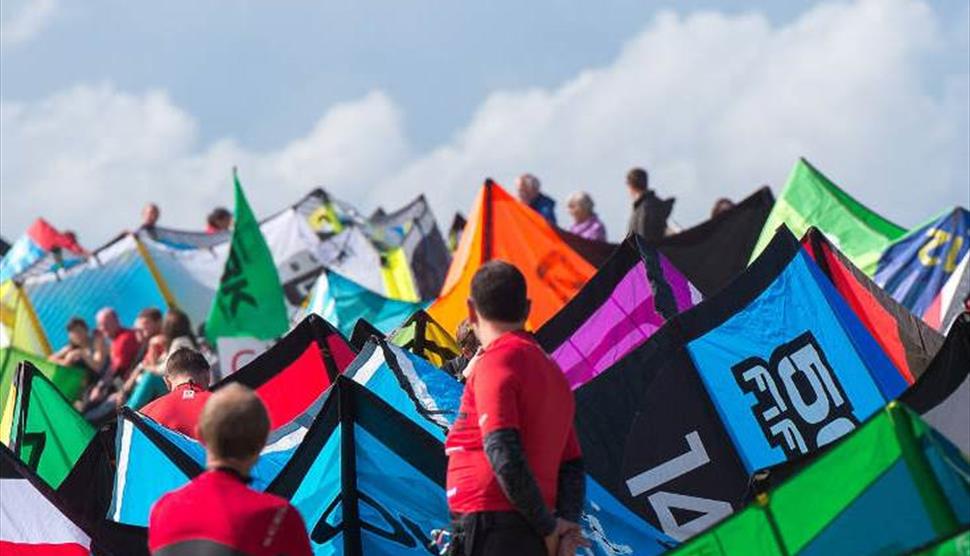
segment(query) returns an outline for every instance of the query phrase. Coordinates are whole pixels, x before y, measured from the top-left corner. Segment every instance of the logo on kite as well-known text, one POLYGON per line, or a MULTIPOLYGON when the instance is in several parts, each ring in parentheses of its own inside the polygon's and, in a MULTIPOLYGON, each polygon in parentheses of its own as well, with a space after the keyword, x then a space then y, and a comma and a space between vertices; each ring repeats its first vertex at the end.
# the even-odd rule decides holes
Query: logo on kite
MULTIPOLYGON (((220 298, 220 309, 231 318, 235 318, 240 304, 245 303, 256 307, 256 299, 246 291, 249 285, 248 281, 243 272, 243 268, 240 260, 240 254, 237 249, 237 244, 232 244, 223 275, 220 281, 220 290, 226 295, 220 298), (228 298, 228 303, 223 302, 228 298)), ((245 253, 242 253, 241 258, 246 259, 245 253)))
MULTIPOLYGON (((360 528, 389 541, 408 548, 424 547, 431 554, 436 554, 431 549, 431 539, 421 531, 421 527, 405 516, 394 517, 391 512, 374 499, 362 492, 358 492, 358 502, 361 507, 369 506, 373 511, 362 511, 362 515, 374 516, 374 512, 384 524, 378 525, 361 520, 360 528)), ((330 523, 331 518, 340 516, 342 512, 337 512, 343 501, 343 496, 339 493, 327 507, 309 534, 311 539, 315 544, 323 544, 331 540, 343 531, 344 524, 343 520, 335 524, 330 523)))
POLYGON ((564 254, 558 251, 549 251, 540 261, 536 269, 537 276, 564 302, 569 300, 574 292, 578 290, 584 285, 585 281, 583 274, 573 266, 564 254))
POLYGON ((819 344, 811 333, 807 331, 791 341, 776 348, 768 361, 753 356, 732 367, 734 377, 742 391, 753 394, 758 401, 751 409, 765 437, 772 446, 782 448, 789 459, 811 452, 841 437, 856 428, 859 423, 852 414, 853 408, 819 344))

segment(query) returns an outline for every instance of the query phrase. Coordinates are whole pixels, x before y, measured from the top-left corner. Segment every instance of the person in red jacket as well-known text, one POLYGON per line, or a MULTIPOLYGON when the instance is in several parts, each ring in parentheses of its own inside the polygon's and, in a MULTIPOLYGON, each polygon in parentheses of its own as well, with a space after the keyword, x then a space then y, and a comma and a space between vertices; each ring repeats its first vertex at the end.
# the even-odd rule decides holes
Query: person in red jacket
POLYGON ((146 405, 140 412, 166 427, 196 439, 200 439, 197 425, 205 405, 211 394, 208 390, 210 375, 210 365, 202 354, 192 348, 182 348, 175 351, 166 361, 164 378, 170 392, 146 405))
POLYGON ((482 347, 466 369, 467 380, 456 421, 446 440, 445 449, 449 458, 446 482, 448 505, 455 519, 453 541, 460 547, 452 553, 467 556, 539 556, 574 553, 578 546, 588 546, 578 526, 585 497, 585 477, 581 451, 573 425, 575 406, 573 395, 562 371, 523 328, 530 307, 523 275, 514 266, 502 261, 491 261, 481 266, 472 279, 469 318, 482 347))
POLYGON ((199 429, 206 448, 207 470, 187 485, 163 496, 151 508, 147 543, 153 556, 184 556, 204 554, 214 554, 257 556, 310 556, 312 552, 305 524, 298 511, 283 498, 250 489, 247 485, 249 472, 257 460, 269 434, 270 424, 265 406, 253 391, 241 385, 232 384, 214 393, 206 403, 199 422, 199 429))

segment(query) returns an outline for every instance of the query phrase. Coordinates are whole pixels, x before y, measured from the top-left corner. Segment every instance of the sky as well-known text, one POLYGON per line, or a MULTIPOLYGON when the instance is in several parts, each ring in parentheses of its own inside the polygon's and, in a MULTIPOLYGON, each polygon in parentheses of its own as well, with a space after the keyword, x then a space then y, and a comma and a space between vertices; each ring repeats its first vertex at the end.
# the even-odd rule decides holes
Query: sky
POLYGON ((970 6, 963 0, 762 1, 596 2, 295 1, 284 3, 208 0, 144 3, 119 1, 5 0, 0 5, 0 235, 13 240, 38 216, 78 233, 83 244, 94 247, 138 224, 141 205, 150 200, 161 205, 163 226, 199 229, 212 206, 231 206, 231 169, 235 165, 256 213, 270 214, 320 186, 368 213, 378 206, 391 210, 424 192, 444 227, 456 211, 467 211, 485 176, 511 188, 517 174, 531 171, 558 202, 559 222, 566 222, 565 197, 577 190, 589 191, 613 241, 624 233, 630 204, 622 180, 630 166, 645 166, 659 195, 677 197, 673 218, 682 227, 704 220, 717 197, 741 198, 766 183, 779 192, 796 160, 803 156, 864 203, 903 226, 912 226, 949 207, 970 204, 970 6))

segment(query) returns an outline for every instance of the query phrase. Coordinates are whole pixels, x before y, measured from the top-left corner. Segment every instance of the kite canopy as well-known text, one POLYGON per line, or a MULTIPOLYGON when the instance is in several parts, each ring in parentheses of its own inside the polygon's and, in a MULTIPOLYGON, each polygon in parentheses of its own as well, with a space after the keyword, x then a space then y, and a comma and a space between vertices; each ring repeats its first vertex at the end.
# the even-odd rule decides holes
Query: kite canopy
POLYGON ((4 252, 0 265, 0 282, 23 277, 28 274, 68 267, 79 261, 86 252, 78 243, 73 233, 62 233, 42 218, 38 218, 18 240, 4 252))
MULTIPOLYGON (((956 208, 916 228, 890 245, 880 257, 874 276, 875 281, 904 306, 939 330, 943 330, 945 314, 942 301, 934 311, 934 303, 944 291, 951 276, 966 274, 966 260, 970 254, 970 211, 963 208, 956 208)), ((960 288, 958 284, 954 284, 946 306, 947 310, 955 304, 962 304, 964 298, 954 295, 960 288)))
POLYGON ((0 551, 4 554, 47 554, 53 556, 73 556, 89 554, 92 544, 90 535, 60 507, 56 495, 40 481, 4 446, 0 446, 0 498, 5 506, 0 513, 0 551))
POLYGON ((800 458, 845 435, 907 388, 906 380, 787 229, 782 229, 758 260, 722 292, 668 321, 660 331, 609 369, 577 390, 577 427, 590 475, 627 507, 676 540, 689 538, 740 508, 748 496, 749 477, 758 470, 800 458), (667 473, 676 457, 678 473, 667 473))
POLYGON ((875 269, 880 256, 891 243, 904 236, 907 231, 872 211, 850 196, 804 159, 800 159, 793 169, 765 224, 751 257, 756 258, 770 241, 779 225, 784 224, 797 236, 803 235, 811 225, 817 227, 859 268, 871 276, 875 269))
POLYGON ((446 330, 425 311, 417 311, 400 327, 388 335, 388 339, 393 343, 419 356, 440 368, 447 362, 460 354, 460 349, 452 335, 446 330))
POLYGON ((759 497, 756 503, 675 551, 676 555, 776 554, 781 555, 837 554, 900 554, 958 534, 970 525, 970 465, 951 445, 904 405, 891 404, 803 471, 777 488, 759 497))
POLYGON ((362 385, 444 443, 447 431, 458 415, 462 386, 450 375, 421 358, 383 340, 370 340, 364 347, 355 361, 343 375, 362 385))
POLYGON ((386 334, 402 324, 411 314, 424 308, 427 304, 419 302, 410 302, 387 298, 358 284, 336 272, 324 270, 317 279, 308 299, 304 314, 315 313, 339 329, 344 336, 349 337, 353 335, 358 319, 364 319, 382 333, 386 334))
MULTIPOLYGON (((30 363, 47 377, 57 389, 68 401, 72 402, 78 399, 87 382, 86 371, 78 368, 58 365, 49 361, 45 358, 25 352, 16 348, 0 348, 0 416, 4 415, 9 404, 13 405, 15 397, 11 389, 15 379, 18 365, 25 361, 30 363)), ((0 443, 6 443, 7 439, 0 436, 0 443)))
POLYGON ((447 330, 455 330, 460 321, 467 316, 466 300, 469 296, 472 277, 482 264, 491 260, 504 260, 516 266, 525 276, 532 308, 526 325, 531 329, 537 329, 557 312, 582 286, 594 274, 595 269, 560 238, 556 230, 537 213, 511 196, 499 185, 488 178, 477 196, 441 292, 440 296, 427 311, 447 330))
POLYGON ((852 264, 845 256, 832 246, 822 233, 812 226, 802 239, 802 245, 839 292, 910 384, 921 375, 943 343, 943 337, 901 305, 852 264))
POLYGON ((536 332, 536 338, 545 351, 550 354, 566 375, 572 388, 577 388, 616 362, 645 341, 671 317, 693 306, 701 296, 672 264, 655 250, 642 247, 640 236, 628 236, 609 259, 570 302, 536 332))
POLYGON ((315 554, 427 554, 431 530, 446 528, 449 518, 444 489, 446 460, 442 443, 362 386, 345 377, 338 377, 320 413, 292 458, 266 491, 288 498, 300 512, 307 526, 315 554))
POLYGON ((970 364, 970 315, 964 314, 957 318, 949 332, 943 345, 919 380, 901 396, 900 400, 921 415, 928 423, 945 436, 965 454, 970 454, 970 364))
POLYGON ((275 430, 305 412, 334 381, 337 376, 353 361, 355 354, 344 337, 332 326, 317 315, 311 314, 268 350, 234 373, 210 388, 215 391, 230 383, 242 384, 254 390, 266 406, 270 416, 271 428, 275 430))

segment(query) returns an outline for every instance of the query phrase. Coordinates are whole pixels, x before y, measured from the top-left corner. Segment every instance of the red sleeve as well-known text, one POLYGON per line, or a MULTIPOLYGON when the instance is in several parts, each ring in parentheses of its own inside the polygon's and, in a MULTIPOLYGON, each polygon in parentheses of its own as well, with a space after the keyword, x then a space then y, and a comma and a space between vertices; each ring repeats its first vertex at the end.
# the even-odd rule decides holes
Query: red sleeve
POLYGON ((278 548, 282 556, 312 556, 312 551, 306 527, 304 522, 297 509, 290 504, 280 532, 276 537, 283 541, 278 548))
POLYGON ((564 462, 580 458, 582 455, 581 449, 574 426, 570 426, 570 428, 562 456, 561 461, 564 462))
POLYGON ((487 435, 496 430, 509 428, 520 430, 520 417, 518 409, 519 399, 519 383, 509 358, 500 353, 485 354, 476 364, 474 389, 475 403, 483 440, 487 435))

